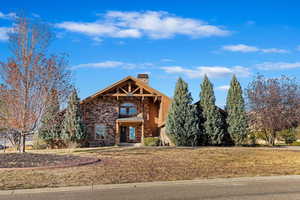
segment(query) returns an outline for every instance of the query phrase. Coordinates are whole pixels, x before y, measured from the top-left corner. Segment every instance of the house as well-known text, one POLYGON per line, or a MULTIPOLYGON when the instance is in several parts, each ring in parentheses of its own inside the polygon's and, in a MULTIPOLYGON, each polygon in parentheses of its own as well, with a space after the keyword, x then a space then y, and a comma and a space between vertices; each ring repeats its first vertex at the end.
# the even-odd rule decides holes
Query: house
POLYGON ((158 137, 164 134, 164 127, 171 99, 149 85, 149 78, 148 74, 140 74, 136 77, 129 76, 88 97, 81 101, 81 108, 83 115, 83 119, 88 135, 88 140, 89 146, 113 145, 123 143, 143 143, 145 137, 158 137))

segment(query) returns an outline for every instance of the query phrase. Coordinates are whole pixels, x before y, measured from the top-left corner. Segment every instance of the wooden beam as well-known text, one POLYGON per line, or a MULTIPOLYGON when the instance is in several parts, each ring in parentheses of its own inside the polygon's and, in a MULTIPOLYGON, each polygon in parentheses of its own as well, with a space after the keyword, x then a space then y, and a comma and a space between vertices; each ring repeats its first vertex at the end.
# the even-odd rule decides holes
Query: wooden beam
POLYGON ((119 124, 120 123, 116 122, 116 130, 115 139, 115 143, 116 145, 120 143, 120 137, 119 128, 119 124))
POLYGON ((137 88, 132 92, 133 94, 139 89, 141 88, 139 87, 137 88))
POLYGON ((151 94, 128 94, 130 93, 126 94, 121 93, 119 94, 107 94, 103 96, 125 96, 123 97, 128 96, 144 97, 159 97, 157 95, 151 94))
POLYGON ((121 87, 119 88, 127 94, 129 93, 121 87))
POLYGON ((132 85, 130 81, 128 84, 128 92, 131 93, 131 87, 132 85))
POLYGON ((142 128, 141 126, 142 130, 142 134, 141 141, 142 145, 144 145, 144 121, 142 124, 142 128))
MULTIPOLYGON (((117 94, 120 94, 120 88, 118 86, 117 90, 117 94)), ((117 96, 117 100, 119 100, 119 96, 117 96)))

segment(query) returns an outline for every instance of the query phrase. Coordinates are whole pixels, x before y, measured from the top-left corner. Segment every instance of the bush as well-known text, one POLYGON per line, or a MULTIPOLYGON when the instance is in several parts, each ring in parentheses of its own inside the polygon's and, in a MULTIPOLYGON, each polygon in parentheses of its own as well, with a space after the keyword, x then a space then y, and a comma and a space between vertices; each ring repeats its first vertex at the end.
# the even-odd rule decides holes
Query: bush
POLYGON ((294 141, 294 142, 288 145, 292 146, 300 146, 300 141, 294 141))
POLYGON ((294 129, 286 129, 281 131, 280 130, 279 134, 281 138, 283 138, 286 144, 291 144, 297 140, 296 138, 296 134, 294 129))
POLYGON ((148 137, 144 138, 144 145, 147 146, 159 146, 160 142, 160 139, 156 137, 148 137))
POLYGON ((33 149, 37 150, 40 149, 45 149, 47 148, 47 144, 45 140, 41 139, 37 133, 33 135, 32 148, 33 149))
POLYGON ((252 131, 250 131, 248 135, 246 145, 255 146, 257 143, 257 136, 256 132, 252 131))

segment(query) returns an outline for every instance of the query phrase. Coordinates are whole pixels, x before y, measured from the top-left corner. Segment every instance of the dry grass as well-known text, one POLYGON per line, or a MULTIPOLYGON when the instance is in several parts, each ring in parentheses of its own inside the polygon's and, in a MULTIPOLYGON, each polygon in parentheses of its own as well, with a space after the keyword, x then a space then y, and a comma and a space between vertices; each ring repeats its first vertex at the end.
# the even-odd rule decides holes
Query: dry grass
POLYGON ((29 153, 19 154, 21 153, 3 153, 1 154, 0 155, 0 170, 3 168, 25 168, 44 167, 42 168, 61 166, 61 167, 66 166, 74 166, 80 164, 88 163, 96 160, 93 158, 84 157, 71 155, 70 154, 66 155, 52 154, 29 153))
POLYGON ((30 188, 45 187, 51 187, 100 184, 136 182, 176 180, 228 177, 257 176, 300 174, 300 151, 293 151, 274 149, 250 148, 219 148, 211 147, 194 149, 190 148, 128 148, 109 147, 105 148, 85 149, 60 150, 42 151, 34 151, 34 153, 45 153, 68 154, 100 158, 103 161, 98 164, 87 166, 59 169, 20 171, 0 171, 0 189, 30 188))

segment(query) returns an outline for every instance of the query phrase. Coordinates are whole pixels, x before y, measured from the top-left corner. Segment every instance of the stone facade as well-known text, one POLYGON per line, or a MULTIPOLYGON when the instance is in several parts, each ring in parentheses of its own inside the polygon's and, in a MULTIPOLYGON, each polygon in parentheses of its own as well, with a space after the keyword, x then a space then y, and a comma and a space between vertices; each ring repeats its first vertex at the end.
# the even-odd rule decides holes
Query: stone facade
MULTIPOLYGON (((131 142, 140 143, 142 139, 142 128, 144 128, 144 137, 158 136, 158 129, 155 128, 155 120, 158 116, 158 111, 159 107, 158 103, 153 103, 153 99, 147 98, 143 99, 134 97, 123 97, 118 99, 115 97, 103 97, 99 96, 101 97, 96 98, 91 101, 82 104, 83 119, 88 133, 88 139, 89 143, 96 146, 105 145, 113 145, 119 142, 117 137, 121 137, 118 135, 116 135, 116 122, 119 117, 119 108, 122 103, 132 103, 136 105, 138 115, 142 116, 144 120, 143 126, 139 123, 124 123, 119 125, 130 126, 135 127, 136 131, 136 140, 130 140, 127 134, 127 142, 131 142), (95 136, 95 127, 97 124, 106 126, 107 135, 105 139, 101 139, 97 140, 95 136)), ((121 129, 121 127, 118 128, 121 129)))
POLYGON ((98 98, 93 100, 92 101, 82 105, 83 119, 88 135, 88 140, 89 142, 93 141, 94 143, 98 143, 98 145, 111 145, 115 143, 114 132, 115 134, 115 122, 119 115, 118 110, 118 102, 111 99, 104 100, 102 99, 98 98), (101 124, 106 126, 107 128, 107 138, 103 141, 99 140, 96 140, 95 133, 95 128, 96 124, 101 124))

